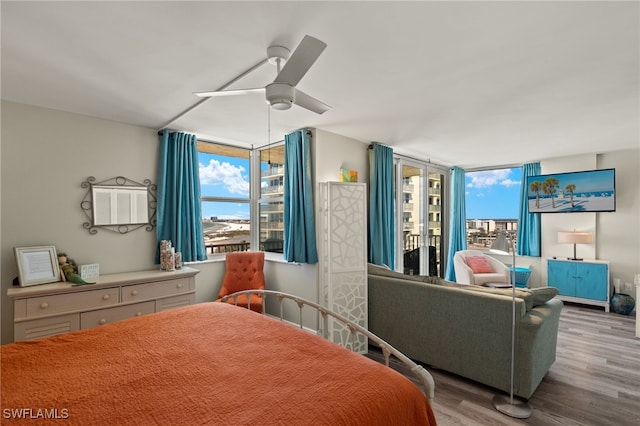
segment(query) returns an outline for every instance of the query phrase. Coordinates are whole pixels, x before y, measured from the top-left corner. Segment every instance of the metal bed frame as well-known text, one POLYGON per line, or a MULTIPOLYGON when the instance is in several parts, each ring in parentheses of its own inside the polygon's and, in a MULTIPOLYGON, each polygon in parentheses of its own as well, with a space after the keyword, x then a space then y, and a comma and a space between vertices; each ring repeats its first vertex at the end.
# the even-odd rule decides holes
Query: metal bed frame
MULTIPOLYGON (((298 305, 299 311, 299 327, 303 329, 302 312, 303 308, 307 306, 319 313, 324 321, 331 317, 341 323, 349 329, 352 341, 358 333, 364 335, 372 342, 381 349, 385 362, 385 364, 388 368, 391 354, 408 367, 412 373, 422 385, 425 395, 431 400, 434 396, 435 381, 429 372, 423 367, 417 364, 409 358, 382 339, 365 328, 342 316, 318 304, 291 294, 270 290, 245 290, 225 296, 220 300, 227 303, 229 299, 233 299, 233 303, 237 305, 239 295, 245 295, 249 301, 249 295, 254 294, 261 296, 265 302, 267 298, 273 296, 278 300, 280 311, 279 319, 284 322, 283 300, 288 299, 293 301, 298 305)), ((328 339, 326 331, 328 327, 323 327, 317 334, 328 339)), ((265 309, 266 303, 263 303, 263 314, 266 314, 265 309)))

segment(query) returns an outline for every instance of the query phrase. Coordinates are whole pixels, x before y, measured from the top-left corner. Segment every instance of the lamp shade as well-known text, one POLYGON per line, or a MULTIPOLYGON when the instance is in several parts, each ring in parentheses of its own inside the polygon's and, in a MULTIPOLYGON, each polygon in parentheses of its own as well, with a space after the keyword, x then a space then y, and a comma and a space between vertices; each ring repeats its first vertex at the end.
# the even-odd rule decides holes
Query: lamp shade
POLYGON ((593 238, 592 233, 586 232, 569 232, 560 231, 558 234, 558 243, 585 244, 590 244, 593 242, 593 238))

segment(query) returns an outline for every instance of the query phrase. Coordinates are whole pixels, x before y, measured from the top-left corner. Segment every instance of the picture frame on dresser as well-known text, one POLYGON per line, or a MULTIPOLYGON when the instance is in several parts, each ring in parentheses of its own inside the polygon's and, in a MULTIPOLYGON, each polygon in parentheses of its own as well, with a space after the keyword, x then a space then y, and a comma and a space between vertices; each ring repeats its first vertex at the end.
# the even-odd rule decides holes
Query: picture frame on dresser
POLYGON ((18 270, 19 286, 24 287, 55 282, 60 281, 60 273, 56 250, 55 246, 33 246, 31 247, 15 247, 14 250, 18 270))

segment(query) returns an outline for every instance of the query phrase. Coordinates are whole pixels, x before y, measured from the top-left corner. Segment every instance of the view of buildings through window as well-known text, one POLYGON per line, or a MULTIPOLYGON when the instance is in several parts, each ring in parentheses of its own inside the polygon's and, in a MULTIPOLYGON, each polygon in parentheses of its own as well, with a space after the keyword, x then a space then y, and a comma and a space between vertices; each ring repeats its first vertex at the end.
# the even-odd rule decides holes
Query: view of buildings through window
POLYGON ((466 199, 465 197, 466 210, 467 246, 471 249, 488 249, 491 245, 500 231, 505 231, 515 244, 517 231, 521 181, 522 177, 522 168, 516 167, 470 172, 465 173, 466 199))
POLYGON ((284 209, 283 197, 284 161, 284 144, 275 145, 259 151, 254 151, 260 159, 258 163, 259 170, 253 172, 251 158, 252 150, 207 142, 198 142, 198 151, 203 229, 206 250, 208 254, 250 250, 252 239, 251 206, 256 205, 259 211, 258 233, 259 249, 265 251, 282 252, 284 237, 283 215, 284 209), (260 191, 252 201, 251 190, 252 174, 260 173, 260 191))
POLYGON ((251 179, 250 150, 205 142, 198 142, 199 172, 200 178, 202 215, 205 246, 207 253, 216 253, 232 251, 244 251, 250 248, 250 185, 251 179))
POLYGON ((285 146, 281 144, 260 151, 260 171, 261 175, 259 207, 259 219, 260 233, 259 237, 261 250, 280 253, 283 253, 284 235, 284 164, 285 146))
POLYGON ((442 276, 442 257, 445 253, 442 249, 443 191, 444 176, 440 171, 428 169, 426 165, 405 163, 401 161, 398 166, 402 174, 400 191, 402 226, 402 269, 405 274, 416 274, 436 276, 442 276))

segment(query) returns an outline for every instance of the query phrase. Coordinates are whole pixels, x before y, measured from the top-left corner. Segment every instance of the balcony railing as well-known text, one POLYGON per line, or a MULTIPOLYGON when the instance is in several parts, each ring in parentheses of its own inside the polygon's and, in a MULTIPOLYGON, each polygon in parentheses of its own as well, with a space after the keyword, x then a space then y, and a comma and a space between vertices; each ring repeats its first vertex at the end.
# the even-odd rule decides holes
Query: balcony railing
POLYGON ((280 167, 272 167, 265 170, 261 171, 261 177, 280 176, 284 175, 284 166, 280 167))
POLYGON ((284 193, 284 187, 283 185, 279 185, 277 186, 269 186, 261 188, 261 194, 269 194, 280 193, 284 193))
MULTIPOLYGON (((205 248, 208 253, 213 254, 236 252, 242 252, 249 251, 250 247, 250 242, 240 242, 238 243, 216 244, 211 244, 205 245, 205 248)), ((260 243, 260 250, 279 253, 283 253, 283 240, 267 240, 260 243)))

